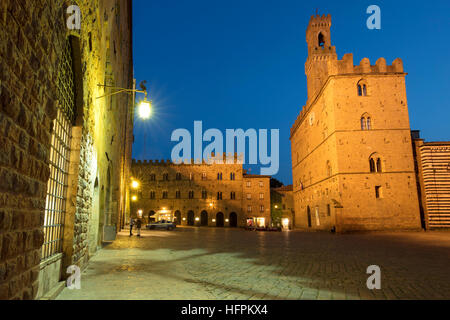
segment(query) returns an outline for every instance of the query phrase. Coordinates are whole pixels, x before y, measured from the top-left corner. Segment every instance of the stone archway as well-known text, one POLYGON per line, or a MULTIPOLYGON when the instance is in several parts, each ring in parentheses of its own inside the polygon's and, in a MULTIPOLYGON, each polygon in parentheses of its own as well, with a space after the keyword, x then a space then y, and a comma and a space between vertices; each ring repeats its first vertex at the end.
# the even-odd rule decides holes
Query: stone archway
POLYGON ((188 214, 187 222, 188 226, 194 226, 195 224, 195 213, 193 211, 189 211, 188 214))
POLYGON ((182 221, 182 216, 180 211, 178 210, 177 210, 174 215, 175 220, 175 224, 177 225, 181 225, 182 221))
POLYGON ((222 212, 218 212, 220 213, 217 213, 216 218, 216 227, 224 227, 224 214, 222 212))
POLYGON ((230 227, 234 228, 238 227, 238 221, 237 214, 235 212, 231 212, 233 213, 230 213, 229 220, 230 227))
POLYGON ((202 211, 201 214, 201 226, 208 226, 208 213, 206 211, 202 211))

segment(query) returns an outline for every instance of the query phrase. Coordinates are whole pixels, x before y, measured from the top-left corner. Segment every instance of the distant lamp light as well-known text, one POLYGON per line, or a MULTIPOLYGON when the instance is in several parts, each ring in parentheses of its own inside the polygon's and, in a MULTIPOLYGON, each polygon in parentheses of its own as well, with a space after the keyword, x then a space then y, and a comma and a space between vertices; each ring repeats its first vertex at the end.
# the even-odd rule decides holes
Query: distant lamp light
POLYGON ((186 221, 186 218, 181 219, 184 221, 186 221))
POLYGON ((275 205, 275 209, 278 209, 278 205, 275 205))
POLYGON ((132 181, 131 186, 133 189, 138 189, 140 185, 138 181, 132 181))
POLYGON ((137 201, 137 196, 133 195, 135 196, 132 196, 131 200, 132 198, 132 201, 136 202, 134 201, 137 201))
POLYGON ((151 101, 149 101, 146 99, 144 99, 138 106, 138 113, 140 118, 144 120, 149 119, 151 115, 152 111, 151 101))
POLYGON ((227 219, 224 221, 228 223, 229 221, 229 219, 227 219))
POLYGON ((213 207, 213 203, 210 203, 210 207, 213 207))
POLYGON ((197 217, 196 216, 195 221, 200 221, 200 219, 201 218, 197 217))
POLYGON ((216 219, 212 219, 212 222, 216 222, 216 219))

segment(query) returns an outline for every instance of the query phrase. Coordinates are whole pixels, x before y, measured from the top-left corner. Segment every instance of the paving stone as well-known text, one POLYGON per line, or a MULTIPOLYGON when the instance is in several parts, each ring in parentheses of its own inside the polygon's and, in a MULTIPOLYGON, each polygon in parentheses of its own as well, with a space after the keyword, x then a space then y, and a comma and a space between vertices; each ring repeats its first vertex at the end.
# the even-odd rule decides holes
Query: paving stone
POLYGON ((87 269, 82 273, 82 290, 63 290, 58 299, 92 300, 99 299, 150 299, 154 300, 169 299, 237 299, 241 300, 282 299, 356 300, 391 299, 450 299, 450 257, 447 252, 450 245, 450 233, 441 232, 413 233, 397 233, 338 235, 299 232, 279 233, 257 233, 234 229, 180 228, 174 231, 144 231, 141 239, 127 237, 127 232, 120 233, 116 241, 92 258, 87 269), (374 264, 380 265, 382 274, 382 290, 370 290, 366 287, 367 267, 374 264))

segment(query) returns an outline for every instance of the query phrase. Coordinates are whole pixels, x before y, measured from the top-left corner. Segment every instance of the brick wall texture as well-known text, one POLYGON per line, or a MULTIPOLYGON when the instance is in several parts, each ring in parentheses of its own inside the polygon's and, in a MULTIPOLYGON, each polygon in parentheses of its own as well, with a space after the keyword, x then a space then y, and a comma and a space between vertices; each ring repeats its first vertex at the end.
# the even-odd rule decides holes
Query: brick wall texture
POLYGON ((131 99, 128 94, 106 99, 95 99, 110 92, 96 85, 105 84, 128 88, 132 87, 131 29, 131 0, 99 1, 1 0, 0 5, 0 299, 33 299, 37 295, 41 258, 41 249, 44 239, 43 230, 48 179, 50 174, 49 157, 53 124, 59 103, 57 98, 58 72, 65 43, 71 39, 74 64, 77 118, 71 129, 70 162, 63 244, 64 264, 77 264, 81 266, 88 260, 90 248, 101 242, 101 225, 91 226, 90 221, 101 221, 93 216, 104 214, 92 210, 95 202, 106 203, 110 209, 108 223, 120 227, 125 208, 126 175, 129 170, 131 161, 130 148, 132 121, 131 99), (81 30, 70 31, 66 26, 67 6, 77 4, 82 12, 81 30), (96 187, 110 190, 110 198, 98 199, 94 192, 96 187), (89 229, 98 231, 93 244, 88 241, 89 229))

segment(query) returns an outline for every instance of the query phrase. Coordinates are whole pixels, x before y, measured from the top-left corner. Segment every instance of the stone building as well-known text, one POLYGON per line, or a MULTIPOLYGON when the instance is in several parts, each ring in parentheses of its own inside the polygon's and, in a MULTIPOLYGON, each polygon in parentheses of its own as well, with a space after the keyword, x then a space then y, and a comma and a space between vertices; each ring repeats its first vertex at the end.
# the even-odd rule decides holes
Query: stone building
POLYGON ((45 298, 60 288, 68 266, 75 265, 83 268, 88 260, 107 238, 113 238, 116 230, 121 227, 125 213, 127 181, 131 165, 132 97, 124 94, 97 99, 112 92, 101 85, 131 88, 133 84, 131 33, 131 0, 101 1, 87 0, 65 1, 1 0, 0 8, 0 299, 22 299, 45 298), (69 30, 67 8, 76 4, 81 10, 81 29, 69 30))
POLYGON ((134 217, 141 215, 146 221, 150 218, 173 220, 178 224, 191 226, 244 227, 249 223, 265 226, 270 223, 270 176, 248 175, 240 162, 236 156, 233 164, 208 164, 204 162, 200 164, 175 164, 169 161, 132 161, 132 175, 136 185, 136 189, 132 191, 132 199, 131 212, 134 217))
POLYGON ((272 222, 274 226, 279 226, 286 230, 287 229, 292 229, 295 225, 295 213, 293 195, 293 184, 288 186, 284 186, 277 188, 271 188, 271 202, 272 222))
POLYGON ((421 210, 422 224, 425 229, 435 229, 450 228, 450 142, 426 142, 420 138, 420 131, 413 131, 412 135, 418 185, 418 190, 421 210))
POLYGON ((379 58, 374 66, 365 57, 358 66, 353 64, 353 54, 345 54, 342 60, 338 60, 336 50, 331 41, 331 15, 311 17, 306 33, 308 56, 305 66, 308 89, 308 99, 291 129, 291 143, 294 185, 294 202, 297 227, 304 229, 339 231, 420 229, 419 205, 414 168, 404 71, 402 59, 396 59, 392 65, 387 65, 384 58, 379 58))

